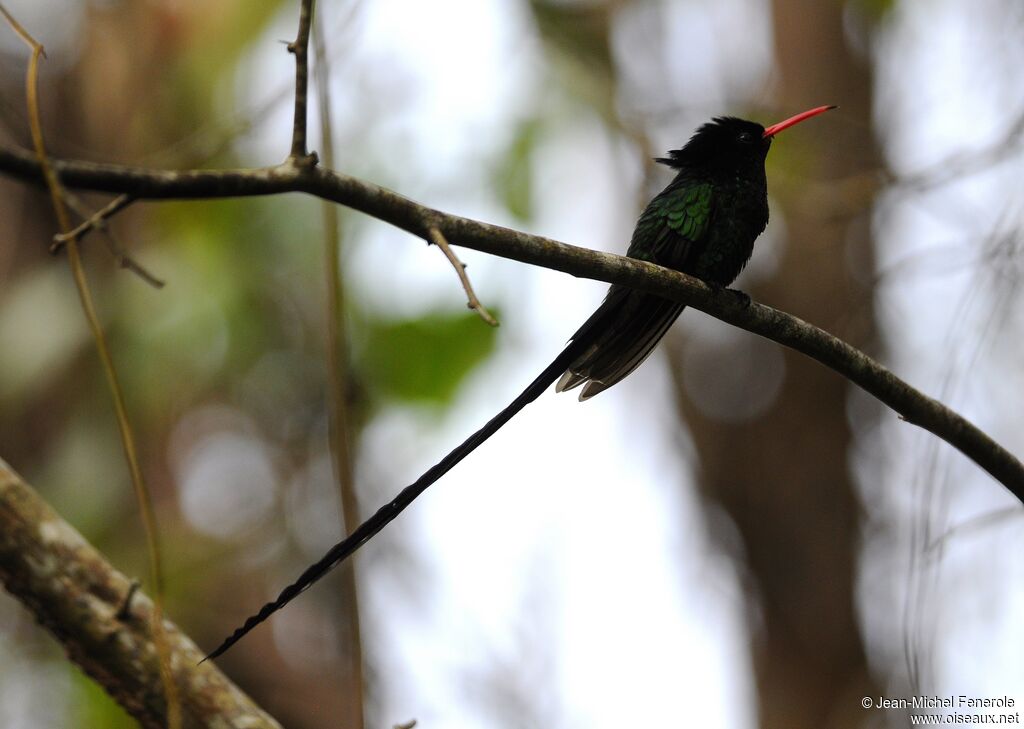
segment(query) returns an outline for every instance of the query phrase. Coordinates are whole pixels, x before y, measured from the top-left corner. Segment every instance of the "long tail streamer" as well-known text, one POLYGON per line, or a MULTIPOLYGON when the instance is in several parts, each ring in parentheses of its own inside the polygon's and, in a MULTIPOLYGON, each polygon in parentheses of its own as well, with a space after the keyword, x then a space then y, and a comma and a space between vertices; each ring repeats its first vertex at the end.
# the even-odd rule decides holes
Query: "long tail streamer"
POLYGON ((364 522, 351 534, 334 546, 318 561, 306 569, 295 582, 284 588, 277 598, 266 604, 254 615, 250 617, 203 660, 213 659, 223 654, 253 629, 287 604, 347 558, 378 533, 429 487, 483 443, 528 404, 532 402, 560 376, 588 345, 590 337, 577 335, 555 359, 516 399, 437 463, 364 522))

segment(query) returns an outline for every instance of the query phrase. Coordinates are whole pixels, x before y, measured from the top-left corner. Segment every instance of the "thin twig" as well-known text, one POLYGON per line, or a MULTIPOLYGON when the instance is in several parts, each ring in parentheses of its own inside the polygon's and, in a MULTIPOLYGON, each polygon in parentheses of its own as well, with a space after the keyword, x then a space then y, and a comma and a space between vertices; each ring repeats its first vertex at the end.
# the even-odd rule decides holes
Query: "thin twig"
POLYGON ((108 247, 118 266, 133 273, 154 288, 159 289, 165 287, 165 281, 157 277, 146 269, 129 255, 125 253, 112 234, 108 231, 104 238, 108 241, 108 247))
POLYGON ((946 547, 953 538, 961 538, 987 530, 998 524, 1004 523, 1011 520, 1019 520, 1022 515, 1019 508, 1013 506, 981 514, 969 519, 964 522, 951 527, 938 537, 926 545, 923 550, 926 556, 935 557, 940 554, 942 548, 946 547))
POLYGON ((302 0, 300 7, 299 24, 296 40, 288 44, 287 49, 295 56, 296 72, 293 130, 291 146, 290 159, 293 163, 306 163, 315 162, 315 156, 309 155, 307 151, 308 53, 309 40, 314 10, 314 0, 302 0))
MULTIPOLYGON (((691 306, 725 322, 760 335, 812 357, 854 383, 912 423, 947 441, 1005 486, 1019 500, 1024 504, 1024 464, 960 414, 916 389, 856 348, 799 318, 755 302, 746 307, 733 296, 724 296, 694 277, 641 260, 573 246, 558 241, 446 213, 422 205, 373 183, 320 167, 300 168, 287 164, 266 168, 215 171, 197 170, 174 172, 84 162, 52 161, 65 185, 97 191, 130 193, 141 199, 225 198, 303 192, 350 207, 429 241, 429 227, 437 227, 452 244, 586 278, 624 285, 691 306)), ((32 154, 0 145, 0 171, 38 183, 44 179, 40 166, 32 154)))
POLYGON ((159 289, 164 287, 165 282, 150 272, 128 254, 117 238, 113 231, 106 223, 109 218, 133 202, 134 198, 129 195, 120 195, 102 209, 90 215, 81 201, 66 190, 63 190, 65 201, 85 221, 67 234, 56 234, 50 248, 50 253, 56 253, 67 244, 68 239, 79 241, 93 229, 101 233, 109 252, 119 266, 135 274, 152 287, 159 289))
MULTIPOLYGON (((327 309, 326 334, 327 375, 329 394, 329 448, 340 497, 342 522, 347 533, 354 531, 361 521, 358 507, 352 451, 352 439, 348 405, 345 388, 349 373, 347 330, 344 311, 345 297, 341 272, 339 207, 328 201, 321 201, 323 219, 327 309)), ((342 722, 352 729, 361 729, 365 726, 363 657, 358 586, 354 561, 349 561, 341 570, 342 592, 349 643, 346 652, 353 696, 351 721, 342 722)), ((315 72, 323 160, 329 167, 334 165, 334 149, 332 128, 328 57, 321 14, 314 18, 315 52, 316 59, 315 72)))
POLYGON ((478 299, 465 271, 466 267, 452 250, 448 242, 438 227, 430 227, 428 231, 429 241, 438 247, 445 255, 455 270, 458 276, 467 297, 467 307, 477 312, 483 321, 493 327, 497 327, 499 323, 488 311, 478 299))
POLYGON ((129 195, 123 194, 118 196, 105 206, 96 212, 90 215, 85 214, 73 196, 67 195, 66 199, 69 205, 81 216, 85 218, 81 224, 67 233, 61 233, 55 234, 50 249, 51 254, 59 252, 69 240, 81 241, 92 230, 106 230, 106 220, 132 203, 134 199, 129 195))
MULTIPOLYGON (((142 158, 149 164, 158 165, 188 157, 197 163, 205 163, 220 156, 241 138, 266 123, 281 102, 292 97, 294 81, 290 80, 270 91, 261 101, 255 101, 245 109, 237 109, 225 119, 207 121, 190 133, 169 144, 165 147, 142 158)), ((343 14, 335 17, 334 25, 330 31, 332 38, 350 37, 358 26, 352 21, 357 19, 362 0, 350 0, 343 14)), ((337 55, 337 51, 332 51, 332 55, 337 55)))
POLYGON ((2 14, 5 20, 12 29, 29 47, 33 53, 38 55, 45 59, 46 57, 45 50, 11 14, 1 3, 0 6, 0 14, 2 14))

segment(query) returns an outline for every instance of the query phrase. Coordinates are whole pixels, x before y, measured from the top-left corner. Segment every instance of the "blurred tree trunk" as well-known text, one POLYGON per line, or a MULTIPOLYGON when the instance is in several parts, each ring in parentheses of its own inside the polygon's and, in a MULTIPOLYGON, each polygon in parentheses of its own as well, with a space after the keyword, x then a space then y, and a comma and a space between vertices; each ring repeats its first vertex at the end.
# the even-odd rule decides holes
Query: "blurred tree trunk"
MULTIPOLYGON (((862 726, 867 718, 859 698, 874 694, 854 607, 859 504, 847 461, 852 438, 846 410, 849 384, 821 366, 789 350, 780 351, 784 370, 778 393, 762 412, 747 419, 710 417, 683 391, 683 381, 693 391, 692 372, 684 376, 683 348, 688 356, 699 343, 674 339, 670 351, 681 411, 689 424, 700 460, 702 486, 712 502, 725 508, 740 531, 744 545, 741 568, 756 600, 753 650, 761 727, 785 729, 862 726)), ((803 125, 778 142, 768 164, 774 217, 785 219, 785 241, 776 275, 749 288, 754 298, 815 322, 858 345, 872 342, 874 328, 870 289, 862 281, 869 280, 874 260, 867 213, 857 217, 824 215, 821 206, 785 194, 785 179, 771 167, 789 161, 803 191, 815 179, 845 177, 872 168, 877 154, 869 131, 872 79, 867 63, 853 55, 844 37, 843 3, 812 0, 773 0, 779 82, 777 100, 781 117, 824 102, 841 104, 838 116, 803 125)), ((715 347, 720 369, 732 362, 749 373, 754 388, 761 360, 750 357, 751 339, 743 334, 728 348, 715 347)), ((775 346, 754 342, 756 351, 775 346)))

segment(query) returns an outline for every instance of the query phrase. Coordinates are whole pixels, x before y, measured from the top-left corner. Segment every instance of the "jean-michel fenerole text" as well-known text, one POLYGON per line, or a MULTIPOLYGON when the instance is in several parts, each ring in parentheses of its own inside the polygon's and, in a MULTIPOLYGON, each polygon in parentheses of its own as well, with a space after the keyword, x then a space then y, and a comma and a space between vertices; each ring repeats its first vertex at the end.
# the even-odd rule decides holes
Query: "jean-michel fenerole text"
POLYGON ((1011 708, 1015 706, 1015 699, 1007 696, 978 698, 964 695, 949 695, 947 696, 914 696, 907 698, 897 698, 877 697, 875 701, 875 708, 885 709, 902 708, 918 709, 929 708, 1011 708))

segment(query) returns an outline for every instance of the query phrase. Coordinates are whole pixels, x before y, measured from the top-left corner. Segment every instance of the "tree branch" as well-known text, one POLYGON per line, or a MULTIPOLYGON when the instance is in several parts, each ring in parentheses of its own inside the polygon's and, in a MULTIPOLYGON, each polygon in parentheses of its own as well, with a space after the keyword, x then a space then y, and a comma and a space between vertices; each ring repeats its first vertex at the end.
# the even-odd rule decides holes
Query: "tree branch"
MULTIPOLYGON (((126 577, 114 569, 97 550, 45 503, 4 461, 0 459, 0 581, 64 647, 70 659, 76 663, 147 729, 166 727, 166 701, 161 685, 160 668, 152 634, 153 603, 126 577)), ((184 727, 245 727, 249 729, 281 729, 279 725, 209 662, 197 666, 203 654, 173 623, 163 622, 175 681, 179 688, 184 727)))
MULTIPOLYGON (((430 242, 430 228, 437 228, 450 243, 581 277, 625 285, 689 305, 730 324, 765 337, 800 352, 828 366, 897 412, 908 422, 920 426, 948 442, 984 469, 1024 504, 1024 464, 964 417, 909 385, 861 351, 801 319, 758 303, 747 304, 726 290, 712 288, 693 277, 640 260, 568 245, 554 240, 442 212, 417 203, 394 192, 347 175, 322 168, 285 165, 264 168, 217 171, 161 171, 94 163, 50 160, 65 186, 115 193, 128 193, 139 199, 189 199, 256 196, 299 191, 339 203, 396 226, 430 242)), ((41 185, 43 175, 30 152, 0 146, 0 171, 41 185)))

